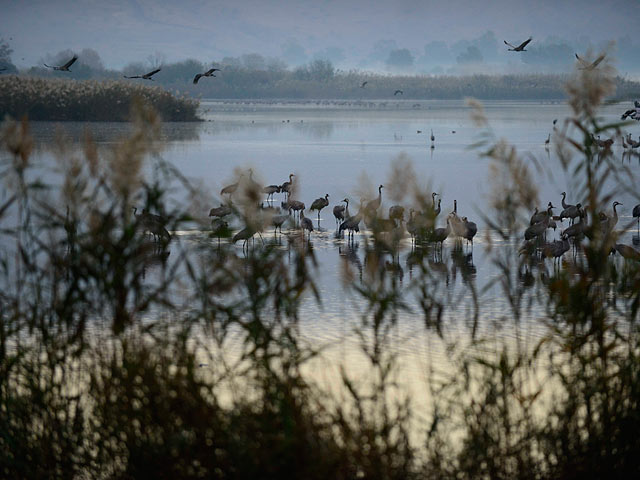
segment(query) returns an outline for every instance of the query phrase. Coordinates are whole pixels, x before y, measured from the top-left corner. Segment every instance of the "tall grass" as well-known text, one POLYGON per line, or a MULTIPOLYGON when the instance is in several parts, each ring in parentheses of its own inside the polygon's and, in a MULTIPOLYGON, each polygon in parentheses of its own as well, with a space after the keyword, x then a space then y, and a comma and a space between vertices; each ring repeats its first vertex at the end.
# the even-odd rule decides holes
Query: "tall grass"
MULTIPOLYGON (((372 234, 362 241, 366 262, 359 276, 345 259, 343 279, 350 297, 363 306, 354 325, 366 372, 356 374, 343 364, 339 397, 319 386, 303 371, 323 354, 300 333, 300 302, 323 300, 313 278, 316 257, 308 244, 293 238, 289 249, 261 242, 245 256, 226 243, 149 242, 143 216, 134 214, 132 206, 164 215, 170 232, 197 220, 208 199, 158 155, 159 117, 150 107, 134 108, 132 135, 102 157, 88 137, 81 152, 59 148, 60 164, 66 175, 60 189, 33 177, 29 123, 4 122, 3 131, 0 266, 0 470, 5 478, 283 478, 576 478, 635 477, 639 473, 640 371, 637 323, 640 264, 610 260, 610 249, 616 238, 592 226, 591 239, 557 269, 536 258, 519 256, 517 244, 537 195, 530 179, 529 165, 506 141, 494 138, 478 104, 473 114, 487 141, 481 153, 491 160, 497 194, 486 220, 502 247, 488 243, 488 254, 502 274, 495 280, 509 308, 494 322, 518 330, 535 304, 545 307, 539 323, 546 333, 534 346, 508 340, 478 325, 479 296, 464 249, 456 247, 450 259, 439 258, 426 248, 417 248, 411 257, 412 278, 403 284, 399 279, 399 237, 374 215, 366 218, 372 234), (450 363, 444 371, 429 371, 429 398, 411 398, 401 385, 397 354, 391 343, 392 332, 406 311, 422 317, 424 332, 443 343, 450 363), (457 301, 441 279, 455 270, 461 273, 465 292, 474 300, 468 316, 449 310, 457 301), (191 201, 182 206, 168 200, 168 191, 185 190, 191 201), (447 323, 457 319, 468 326, 463 332, 447 323)), ((574 115, 562 128, 558 150, 566 169, 575 175, 578 192, 589 200, 590 219, 617 193, 603 190, 603 176, 618 175, 618 189, 632 189, 627 171, 609 157, 594 152, 590 133, 615 132, 619 125, 599 125, 594 109, 612 90, 612 74, 607 69, 577 72, 568 88, 574 115)), ((417 187, 409 164, 399 160, 387 185, 394 202, 411 202, 416 209, 429 210, 431 195, 417 187)), ((236 198, 236 216, 256 229, 262 217, 254 207, 261 192, 247 181, 236 198)))
POLYGON ((198 121, 196 113, 198 101, 182 96, 176 96, 160 87, 150 87, 146 85, 114 81, 49 79, 11 75, 3 75, 0 79, 0 114, 12 116, 17 119, 26 114, 31 120, 64 121, 127 121, 133 101, 137 99, 152 105, 165 121, 198 121))

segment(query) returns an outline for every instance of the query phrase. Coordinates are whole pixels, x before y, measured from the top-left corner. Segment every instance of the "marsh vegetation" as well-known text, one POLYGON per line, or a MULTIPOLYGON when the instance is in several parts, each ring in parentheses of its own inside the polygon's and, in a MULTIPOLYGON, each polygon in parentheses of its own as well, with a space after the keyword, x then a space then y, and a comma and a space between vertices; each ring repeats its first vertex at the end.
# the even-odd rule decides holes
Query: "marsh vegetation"
POLYGON ((160 87, 132 84, 119 81, 76 80, 28 77, 13 75, 3 75, 0 79, 0 113, 20 119, 25 114, 30 120, 71 121, 129 121, 132 104, 136 101, 142 101, 152 106, 165 121, 198 121, 197 113, 198 101, 182 96, 174 95, 160 87))
MULTIPOLYGON (((473 104, 473 115, 484 140, 477 153, 490 161, 494 180, 491 207, 484 218, 496 242, 486 241, 487 254, 500 273, 492 282, 508 305, 487 327, 477 328, 482 292, 466 281, 472 308, 456 310, 463 332, 445 322, 454 303, 442 280, 443 268, 457 268, 467 280, 466 247, 460 245, 449 259, 437 259, 428 243, 413 250, 411 280, 401 283, 397 274, 398 239, 373 218, 370 230, 360 238, 366 262, 359 272, 345 259, 341 275, 345 293, 358 319, 352 325, 365 366, 356 374, 342 364, 337 389, 325 389, 307 373, 324 352, 301 334, 301 302, 323 300, 314 278, 316 259, 310 243, 293 230, 286 248, 258 241, 244 253, 227 241, 185 242, 177 234, 153 242, 149 212, 158 215, 166 232, 211 228, 202 217, 212 200, 159 155, 159 118, 147 104, 133 109, 131 135, 103 153, 88 135, 79 151, 59 145, 60 185, 47 184, 31 163, 33 143, 28 122, 5 121, 2 132, 0 221, 0 470, 6 478, 164 477, 173 478, 591 478, 636 476, 639 470, 640 378, 638 323, 640 263, 610 256, 617 237, 592 223, 590 236, 556 267, 550 260, 517 252, 532 210, 539 202, 529 163, 506 141, 495 138, 479 104, 473 104), (412 397, 402 388, 397 355, 389 339, 402 314, 408 311, 447 353, 448 368, 428 372, 428 397, 412 397), (519 329, 534 306, 543 307, 535 320, 544 333, 533 346, 495 334, 501 328, 519 329), (170 192, 183 191, 184 202, 173 202, 170 192)), ((561 130, 557 148, 564 169, 572 174, 575 195, 590 200, 586 209, 591 220, 620 192, 635 192, 633 173, 594 146, 592 135, 614 135, 621 126, 600 124, 596 109, 615 86, 611 72, 606 69, 577 72, 568 87, 573 114, 561 130), (605 178, 615 178, 615 190, 605 190, 605 178)), ((419 188, 409 164, 398 161, 385 185, 393 199, 426 212, 431 206, 431 192, 419 188)), ((258 232, 265 214, 256 208, 262 193, 245 177, 234 200, 234 216, 258 232)))

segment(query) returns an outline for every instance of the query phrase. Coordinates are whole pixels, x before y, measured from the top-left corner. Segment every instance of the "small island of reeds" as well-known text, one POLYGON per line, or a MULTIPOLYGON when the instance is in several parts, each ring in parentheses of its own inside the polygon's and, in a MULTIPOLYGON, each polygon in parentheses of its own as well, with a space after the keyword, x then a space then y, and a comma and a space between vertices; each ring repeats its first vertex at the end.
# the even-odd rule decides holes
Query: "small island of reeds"
POLYGON ((0 116, 10 115, 16 119, 25 115, 31 120, 56 121, 129 121, 131 106, 133 99, 139 99, 153 107, 160 115, 164 121, 199 121, 197 115, 198 101, 184 96, 177 96, 160 87, 114 81, 52 79, 7 75, 0 78, 0 116))

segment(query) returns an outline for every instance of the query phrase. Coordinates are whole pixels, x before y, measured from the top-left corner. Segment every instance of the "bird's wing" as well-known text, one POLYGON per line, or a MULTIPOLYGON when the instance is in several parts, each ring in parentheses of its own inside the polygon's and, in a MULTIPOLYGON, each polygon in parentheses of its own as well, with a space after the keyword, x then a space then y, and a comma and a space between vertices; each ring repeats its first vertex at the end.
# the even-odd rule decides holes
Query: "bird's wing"
POLYGON ((516 48, 521 49, 523 49, 530 41, 531 43, 532 38, 533 37, 531 37, 526 40, 520 45, 516 48))
POLYGON ((154 75, 160 71, 161 71, 161 68, 156 69, 144 75, 143 77, 145 77, 149 78, 154 75))
POLYGON ((595 68, 598 64, 602 62, 606 56, 606 54, 603 54, 595 60, 591 65, 592 68, 595 68))
POLYGON ((69 68, 78 58, 77 54, 76 56, 75 54, 67 63, 62 66, 62 68, 69 68))
POLYGON ((514 49, 516 48, 516 47, 505 40, 504 39, 504 43, 508 46, 514 49))
POLYGON ((207 76, 212 75, 215 71, 219 71, 221 70, 216 68, 212 68, 210 69, 206 72, 206 74, 207 76))
POLYGON ((577 53, 576 52, 575 56, 578 61, 584 66, 588 66, 588 65, 583 59, 579 57, 577 53))
POLYGON ((193 84, 197 84, 199 80, 199 79, 204 75, 199 73, 197 74, 196 74, 193 80, 193 84))

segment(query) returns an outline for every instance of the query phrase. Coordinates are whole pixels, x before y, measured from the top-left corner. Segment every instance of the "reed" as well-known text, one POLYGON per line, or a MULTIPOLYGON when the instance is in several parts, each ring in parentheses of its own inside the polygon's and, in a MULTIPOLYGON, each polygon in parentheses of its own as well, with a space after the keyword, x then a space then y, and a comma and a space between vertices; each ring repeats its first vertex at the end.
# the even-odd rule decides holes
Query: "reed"
POLYGON ((30 120, 63 121, 115 121, 119 122, 128 121, 132 104, 137 99, 147 103, 153 107, 165 121, 198 121, 196 111, 198 107, 198 101, 182 96, 177 96, 159 87, 153 87, 120 81, 72 80, 9 75, 3 75, 0 79, 0 114, 19 118, 26 114, 30 120))
MULTIPOLYGON (((537 197, 526 163, 511 145, 494 137, 478 103, 471 106, 483 134, 480 154, 491 162, 496 191, 508 192, 510 202, 496 195, 486 221, 504 248, 487 241, 489 258, 502 273, 495 281, 509 306, 490 326, 477 325, 482 293, 475 287, 475 271, 462 247, 455 247, 450 259, 436 259, 426 247, 411 257, 412 278, 402 283, 397 262, 398 240, 373 212, 367 214, 373 233, 361 242, 366 260, 358 275, 345 257, 343 282, 359 321, 352 326, 364 364, 357 374, 341 364, 339 394, 324 389, 304 372, 322 357, 322 349, 301 335, 300 303, 323 300, 314 280, 315 255, 307 243, 293 239, 289 249, 261 241, 245 256, 228 243, 150 242, 146 215, 132 212, 132 205, 162 215, 167 231, 181 230, 202 216, 191 208, 209 200, 157 154, 160 134, 158 113, 141 102, 134 110, 131 135, 105 154, 87 137, 81 156, 60 147, 59 161, 65 177, 61 189, 33 179, 29 122, 6 121, 2 128, 0 230, 0 471, 5 478, 258 478, 516 478, 529 479, 635 477, 640 469, 638 430, 640 426, 640 346, 637 323, 640 300, 640 263, 610 261, 611 238, 593 227, 593 239, 559 269, 518 253, 519 234, 537 197), (403 388, 397 354, 391 341, 392 332, 406 311, 424 320, 413 324, 442 345, 449 363, 445 371, 428 370, 429 398, 411 398, 403 388), (545 307, 536 324, 545 333, 533 346, 498 335, 500 327, 520 328, 534 305, 545 307), (460 301, 443 285, 454 270, 462 277, 463 295, 472 299, 468 312, 450 308, 460 301), (168 191, 188 191, 190 200, 185 206, 168 201, 168 191)), ((559 152, 594 217, 615 192, 603 191, 602 176, 619 174, 618 190, 634 188, 626 169, 610 157, 593 152, 590 133, 615 132, 619 125, 600 125, 593 113, 612 89, 611 73, 578 71, 568 89, 574 114, 562 132, 559 152)), ((417 186, 406 159, 398 158, 386 187, 395 201, 411 202, 416 209, 428 210, 431 194, 417 186)), ((258 185, 240 181, 235 216, 255 228, 265 219, 253 206, 261 194, 258 185)))

